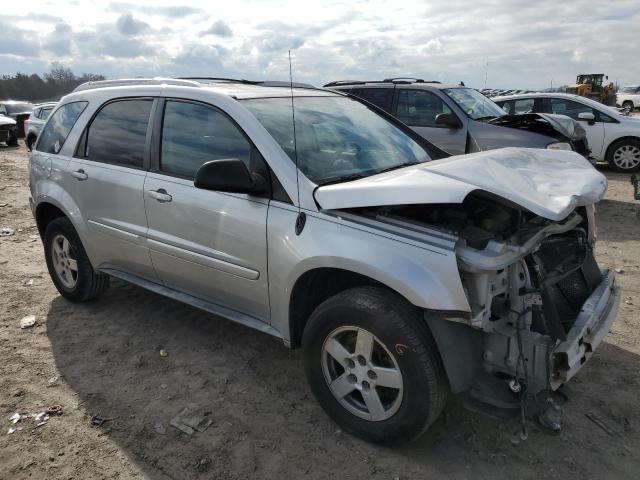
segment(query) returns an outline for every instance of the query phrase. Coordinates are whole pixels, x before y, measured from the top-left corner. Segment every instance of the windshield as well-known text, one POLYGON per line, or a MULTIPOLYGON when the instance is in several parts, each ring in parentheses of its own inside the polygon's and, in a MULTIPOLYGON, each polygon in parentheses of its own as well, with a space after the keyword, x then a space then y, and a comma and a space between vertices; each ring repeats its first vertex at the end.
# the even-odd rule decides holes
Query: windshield
POLYGON ((506 115, 506 112, 491 100, 476 90, 469 88, 452 88, 443 90, 469 117, 475 120, 484 119, 489 119, 506 115))
POLYGON ((430 160, 427 151, 396 126, 358 101, 339 96, 320 96, 316 97, 298 97, 294 98, 296 143, 294 148, 294 141, 291 97, 250 99, 241 101, 248 108, 294 162, 297 154, 299 168, 313 183, 320 184, 350 180, 372 175, 383 171, 430 160))
POLYGON ((32 104, 28 103, 7 103, 9 104, 5 104, 6 109, 9 114, 14 114, 18 113, 31 112, 31 111, 34 107, 32 104))

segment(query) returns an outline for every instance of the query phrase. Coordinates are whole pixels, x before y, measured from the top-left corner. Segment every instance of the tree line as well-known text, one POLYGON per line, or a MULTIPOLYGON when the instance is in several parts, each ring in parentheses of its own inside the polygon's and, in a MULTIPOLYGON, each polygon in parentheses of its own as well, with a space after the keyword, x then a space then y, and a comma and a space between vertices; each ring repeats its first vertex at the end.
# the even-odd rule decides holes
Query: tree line
POLYGON ((79 85, 85 82, 101 80, 106 78, 102 75, 87 73, 77 76, 68 68, 61 64, 56 62, 51 65, 50 70, 42 75, 34 74, 29 75, 20 73, 13 75, 4 75, 0 76, 0 100, 7 99, 23 100, 32 102, 43 101, 56 101, 62 96, 69 93, 79 85))

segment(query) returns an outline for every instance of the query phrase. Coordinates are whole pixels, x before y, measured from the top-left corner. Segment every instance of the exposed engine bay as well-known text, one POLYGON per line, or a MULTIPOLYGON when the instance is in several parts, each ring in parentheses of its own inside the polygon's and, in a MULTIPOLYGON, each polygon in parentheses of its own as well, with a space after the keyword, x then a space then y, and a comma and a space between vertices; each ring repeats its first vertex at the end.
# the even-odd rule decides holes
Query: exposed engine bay
MULTIPOLYGON (((472 327, 469 342, 470 360, 464 368, 460 385, 451 384, 454 392, 473 392, 483 402, 502 406, 509 405, 509 395, 524 388, 534 393, 555 390, 571 378, 590 355, 604 334, 595 339, 591 335, 595 306, 589 303, 603 293, 597 289, 613 289, 613 279, 609 280, 599 268, 594 258, 593 206, 578 207, 563 220, 556 222, 543 218, 506 200, 484 192, 475 191, 460 204, 405 205, 350 210, 351 213, 413 229, 420 228, 449 235, 453 238, 462 283, 471 311, 448 315, 447 322, 459 322, 472 327), (511 388, 504 398, 507 383, 511 388)), ((610 301, 599 306, 600 310, 613 308, 610 301)))

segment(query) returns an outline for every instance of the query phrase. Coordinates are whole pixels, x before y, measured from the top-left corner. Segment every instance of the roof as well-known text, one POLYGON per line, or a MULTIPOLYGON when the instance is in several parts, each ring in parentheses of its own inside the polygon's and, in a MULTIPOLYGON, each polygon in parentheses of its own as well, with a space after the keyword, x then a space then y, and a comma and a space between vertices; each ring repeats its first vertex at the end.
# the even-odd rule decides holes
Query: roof
POLYGON ((330 82, 324 85, 324 87, 337 88, 341 87, 362 86, 382 86, 401 85, 404 87, 411 87, 420 88, 426 86, 439 89, 456 88, 465 88, 458 84, 447 84, 436 81, 426 81, 422 79, 418 79, 401 77, 381 80, 342 80, 330 82))
POLYGON ((150 86, 169 86, 211 90, 219 94, 231 96, 237 99, 273 97, 306 96, 326 96, 337 95, 333 91, 321 89, 308 84, 300 83, 292 83, 281 81, 255 81, 240 79, 234 79, 207 77, 171 78, 155 77, 153 78, 118 79, 92 82, 87 82, 77 87, 73 92, 78 92, 116 88, 150 86))
POLYGON ((572 99, 583 100, 586 98, 584 97, 573 94, 558 92, 535 92, 533 93, 527 93, 498 96, 492 97, 492 100, 497 101, 509 100, 513 99, 524 98, 547 98, 551 97, 572 99))

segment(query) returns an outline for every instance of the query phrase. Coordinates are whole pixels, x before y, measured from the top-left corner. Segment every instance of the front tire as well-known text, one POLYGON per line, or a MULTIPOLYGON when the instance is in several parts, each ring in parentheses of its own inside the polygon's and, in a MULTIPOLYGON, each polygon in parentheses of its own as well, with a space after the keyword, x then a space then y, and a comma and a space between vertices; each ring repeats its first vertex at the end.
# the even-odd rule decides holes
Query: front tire
POLYGON ((624 110, 624 113, 628 115, 629 114, 633 111, 634 107, 633 103, 630 101, 628 100, 623 102, 622 106, 624 110))
POLYGON ((619 172, 630 173, 640 170, 640 140, 632 139, 623 139, 614 143, 609 149, 607 153, 607 160, 611 168, 619 172))
POLYGON ((74 302, 84 302, 98 297, 108 286, 109 276, 95 272, 83 247, 79 237, 71 222, 65 217, 53 219, 47 226, 44 237, 44 245, 46 262, 52 281, 62 296, 74 302))
POLYGON ((32 151, 36 138, 34 135, 29 135, 25 140, 26 147, 27 147, 29 151, 32 151))
POLYGON ((394 292, 375 287, 356 287, 340 293, 322 303, 312 314, 304 331, 303 342, 305 371, 311 388, 319 403, 330 417, 345 430, 368 441, 384 444, 397 444, 416 439, 437 419, 445 405, 448 389, 444 371, 434 340, 419 311, 394 292))
POLYGON ((18 140, 17 135, 16 135, 9 137, 9 138, 7 142, 7 146, 12 147, 17 147, 18 145, 18 140))

